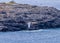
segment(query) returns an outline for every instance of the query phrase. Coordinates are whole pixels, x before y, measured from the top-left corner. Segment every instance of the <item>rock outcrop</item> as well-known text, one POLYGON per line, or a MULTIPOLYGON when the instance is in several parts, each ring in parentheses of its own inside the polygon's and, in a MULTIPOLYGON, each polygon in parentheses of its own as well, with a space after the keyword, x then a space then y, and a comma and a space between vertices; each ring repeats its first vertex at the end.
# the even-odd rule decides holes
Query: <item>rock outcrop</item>
POLYGON ((57 9, 53 7, 43 6, 34 6, 26 4, 12 4, 14 5, 7 4, 3 3, 5 4, 0 3, 0 31, 13 31, 26 30, 34 30, 41 29, 54 28, 59 28, 60 26, 60 10, 57 10, 57 9), (29 24, 28 23, 30 22, 31 23, 29 28, 29 25, 28 27, 29 24))

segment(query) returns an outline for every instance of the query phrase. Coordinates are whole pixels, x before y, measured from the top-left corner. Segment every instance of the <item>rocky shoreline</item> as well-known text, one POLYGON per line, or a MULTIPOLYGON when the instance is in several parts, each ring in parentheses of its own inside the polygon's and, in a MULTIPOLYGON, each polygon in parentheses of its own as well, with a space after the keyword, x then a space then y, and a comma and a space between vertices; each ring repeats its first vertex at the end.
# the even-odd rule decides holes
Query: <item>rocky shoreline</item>
POLYGON ((9 5, 11 4, 7 4, 3 3, 5 4, 0 3, 0 31, 14 31, 27 30, 34 30, 41 29, 54 28, 59 28, 60 26, 60 10, 57 9, 53 7, 43 6, 34 6, 26 4, 15 4, 9 5))

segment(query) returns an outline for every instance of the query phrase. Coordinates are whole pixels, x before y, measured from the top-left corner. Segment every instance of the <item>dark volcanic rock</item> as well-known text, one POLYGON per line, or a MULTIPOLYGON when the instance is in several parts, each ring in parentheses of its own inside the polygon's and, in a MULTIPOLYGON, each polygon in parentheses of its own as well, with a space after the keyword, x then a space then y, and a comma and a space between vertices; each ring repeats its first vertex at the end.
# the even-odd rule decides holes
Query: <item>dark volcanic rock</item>
MULTIPOLYGON (((45 6, 39 6, 41 7, 37 6, 33 6, 26 4, 21 4, 11 5, 6 4, 2 5, 3 10, 2 8, 0 11, 0 31, 13 31, 26 30, 34 30, 41 29, 54 28, 59 28, 60 26, 60 10, 57 10, 56 8, 45 6), (27 24, 30 23, 29 25, 27 24), (29 26, 30 24, 30 28, 29 26), (4 5, 5 5, 5 6, 4 7, 4 5)), ((1 9, 1 5, 0 7, 1 9)))

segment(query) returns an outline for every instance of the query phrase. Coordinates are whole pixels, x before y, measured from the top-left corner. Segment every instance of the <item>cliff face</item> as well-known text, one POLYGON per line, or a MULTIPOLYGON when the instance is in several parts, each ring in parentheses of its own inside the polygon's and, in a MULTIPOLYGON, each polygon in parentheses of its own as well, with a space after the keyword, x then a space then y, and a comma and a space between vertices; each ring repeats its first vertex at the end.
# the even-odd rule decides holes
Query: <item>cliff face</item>
POLYGON ((43 29, 52 28, 56 28, 60 27, 60 11, 55 8, 46 6, 34 6, 26 4, 15 4, 11 5, 7 4, 0 4, 0 31, 13 31, 26 30, 30 30, 43 29), (30 22, 30 28, 29 26, 28 22, 29 24, 30 22))

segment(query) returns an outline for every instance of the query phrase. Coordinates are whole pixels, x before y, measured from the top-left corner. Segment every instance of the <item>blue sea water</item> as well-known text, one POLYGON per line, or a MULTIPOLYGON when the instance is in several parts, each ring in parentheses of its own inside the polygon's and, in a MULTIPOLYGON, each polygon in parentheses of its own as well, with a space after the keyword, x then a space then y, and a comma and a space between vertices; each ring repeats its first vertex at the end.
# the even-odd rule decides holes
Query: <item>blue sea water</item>
POLYGON ((0 43, 60 43, 60 28, 56 28, 58 29, 43 29, 31 31, 22 31, 10 32, 0 32, 0 43))

